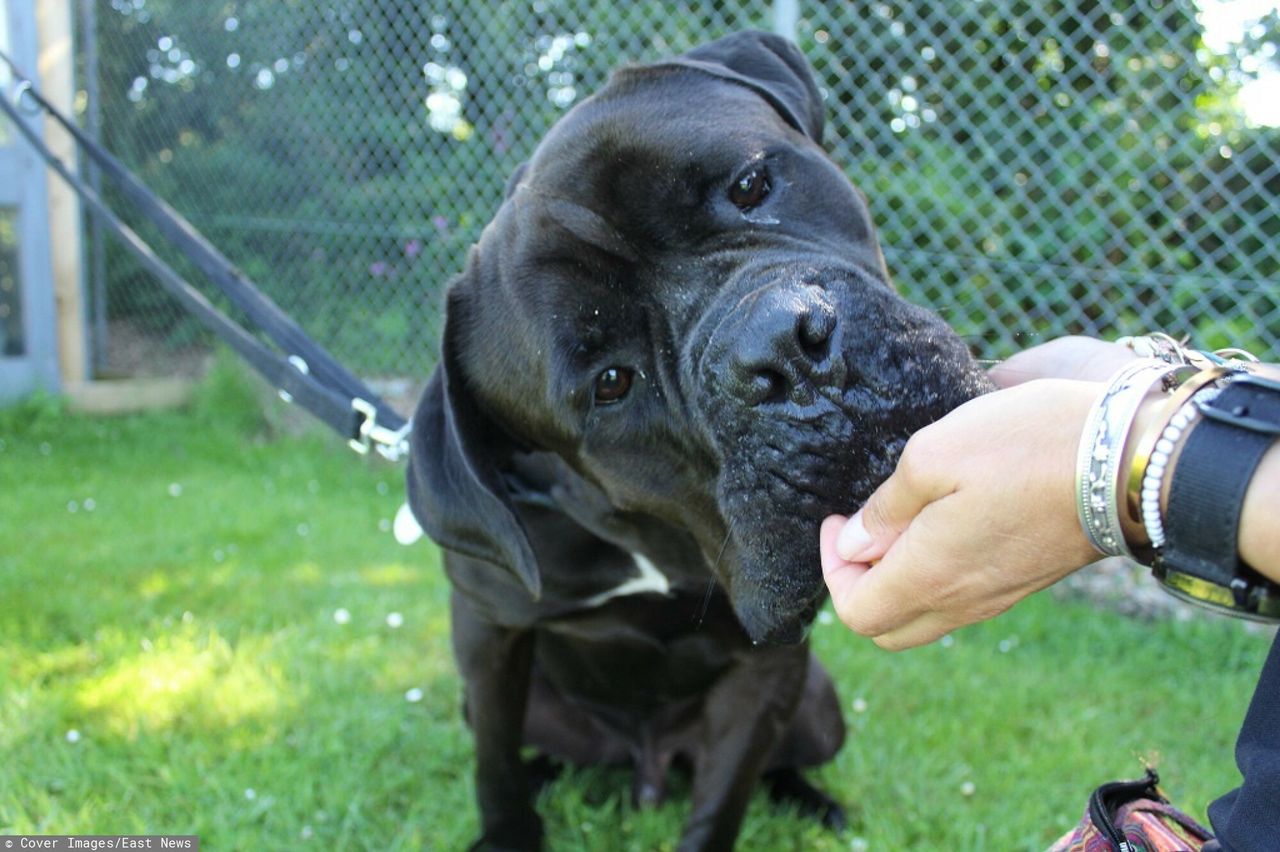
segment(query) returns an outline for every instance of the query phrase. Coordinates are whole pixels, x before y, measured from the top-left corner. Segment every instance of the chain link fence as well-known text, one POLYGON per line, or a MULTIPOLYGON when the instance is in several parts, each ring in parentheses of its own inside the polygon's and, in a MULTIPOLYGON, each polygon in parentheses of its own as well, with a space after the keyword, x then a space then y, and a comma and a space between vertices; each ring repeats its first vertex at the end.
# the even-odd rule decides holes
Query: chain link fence
MULTIPOLYGON (((938 311, 985 357, 996 358, 1059 333, 1121 334, 1161 328, 1208 346, 1239 345, 1280 357, 1280 129, 1251 126, 1237 105, 1237 89, 1276 57, 1276 15, 1240 33, 1237 44, 1212 49, 1192 0, 938 0, 934 2, 697 2, 325 0, 321 2, 85 0, 82 104, 107 146, 188 217, 340 359, 366 374, 424 377, 435 360, 443 289, 499 202, 505 179, 558 117, 602 84, 614 65, 675 53, 738 28, 788 29, 812 62, 828 103, 828 150, 869 197, 890 270, 907 296, 938 311)), ((183 348, 208 344, 121 250, 106 242, 95 264, 101 369, 173 369, 183 348)))

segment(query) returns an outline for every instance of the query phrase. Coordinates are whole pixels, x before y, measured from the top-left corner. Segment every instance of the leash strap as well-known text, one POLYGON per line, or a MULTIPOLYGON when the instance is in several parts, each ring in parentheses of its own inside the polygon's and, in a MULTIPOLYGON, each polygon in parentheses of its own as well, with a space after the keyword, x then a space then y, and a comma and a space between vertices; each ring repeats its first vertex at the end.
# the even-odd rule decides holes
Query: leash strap
POLYGON ((287 399, 295 402, 345 437, 353 449, 364 455, 372 446, 390 460, 398 460, 407 453, 410 424, 316 342, 224 256, 180 214, 152 192, 125 167, 43 97, 7 54, 0 50, 0 58, 11 70, 17 82, 12 103, 0 97, 0 111, 4 112, 50 168, 62 178, 169 292, 197 319, 225 341, 287 399), (20 115, 19 105, 26 97, 69 132, 84 152, 115 182, 145 218, 156 226, 162 235, 207 276, 231 302, 288 355, 273 350, 219 310, 206 297, 165 263, 142 238, 118 217, 93 189, 78 179, 20 115))

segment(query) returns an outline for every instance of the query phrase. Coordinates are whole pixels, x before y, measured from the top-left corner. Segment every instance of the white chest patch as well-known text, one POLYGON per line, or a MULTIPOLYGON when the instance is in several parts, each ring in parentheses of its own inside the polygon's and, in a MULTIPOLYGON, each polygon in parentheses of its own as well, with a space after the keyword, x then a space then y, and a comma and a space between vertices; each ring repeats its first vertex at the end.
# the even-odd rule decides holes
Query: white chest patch
POLYGON ((423 531, 413 515, 407 503, 404 503, 398 510, 393 523, 393 534, 397 542, 403 545, 413 544, 423 536, 423 531))
POLYGON ((650 560, 641 554, 632 552, 632 557, 639 571, 638 576, 632 577, 615 587, 586 599, 581 603, 586 607, 596 607, 613 598, 627 595, 653 593, 666 595, 670 593, 670 584, 668 578, 658 570, 650 560))
MULTIPOLYGON (((592 596, 582 601, 582 605, 587 608, 593 608, 601 605, 611 599, 627 595, 654 593, 665 595, 670 594, 670 584, 668 578, 646 557, 638 553, 631 553, 639 573, 613 588, 592 596)), ((399 508, 392 526, 395 539, 402 545, 413 544, 423 537, 424 533, 406 502, 399 508)))

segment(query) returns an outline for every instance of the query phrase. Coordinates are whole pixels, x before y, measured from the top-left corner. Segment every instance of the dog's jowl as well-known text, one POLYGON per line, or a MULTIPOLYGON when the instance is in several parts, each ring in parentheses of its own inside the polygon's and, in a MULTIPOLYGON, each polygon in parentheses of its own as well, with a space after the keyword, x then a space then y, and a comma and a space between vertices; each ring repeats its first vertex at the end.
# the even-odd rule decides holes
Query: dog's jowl
POLYGON ((936 316, 899 298, 890 285, 863 197, 823 152, 821 98, 801 53, 776 36, 743 32, 657 64, 624 68, 559 122, 510 181, 506 199, 450 287, 441 359, 416 415, 409 480, 412 514, 442 547, 452 588, 452 637, 475 744, 482 848, 533 849, 543 842, 532 794, 547 760, 525 764, 527 746, 554 761, 634 765, 636 803, 660 803, 670 769, 691 772, 692 806, 680 849, 729 849, 757 784, 837 828, 844 822, 840 807, 799 774, 832 758, 846 736, 832 681, 808 648, 806 633, 822 595, 817 526, 827 513, 855 508, 889 472, 909 434, 986 388, 965 347, 936 316))

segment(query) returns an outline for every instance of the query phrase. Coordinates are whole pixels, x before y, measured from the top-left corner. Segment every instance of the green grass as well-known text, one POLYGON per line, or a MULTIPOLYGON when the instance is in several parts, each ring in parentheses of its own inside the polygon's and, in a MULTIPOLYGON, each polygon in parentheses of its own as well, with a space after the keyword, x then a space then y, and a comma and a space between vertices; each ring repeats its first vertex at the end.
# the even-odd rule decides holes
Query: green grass
MULTIPOLYGON (((207 849, 460 849, 476 834, 471 743, 459 711, 459 685, 448 648, 447 586, 432 546, 399 547, 386 530, 403 492, 399 467, 359 459, 328 434, 284 435, 258 413, 254 393, 233 370, 221 369, 187 411, 110 419, 72 416, 45 399, 0 414, 0 833, 196 833, 207 849)), ((1230 621, 1141 624, 1044 594, 990 623, 957 632, 951 642, 891 656, 829 622, 815 628, 815 645, 834 673, 852 734, 840 757, 814 777, 849 808, 853 830, 838 838, 756 800, 739 844, 744 849, 1040 850, 1078 819, 1090 788, 1107 779, 1140 775, 1142 758, 1157 761, 1173 799, 1201 817, 1209 799, 1238 782, 1231 746, 1267 644, 1230 621)), ((548 789, 540 803, 553 849, 671 849, 688 809, 687 783, 662 809, 637 812, 627 803, 628 776, 618 770, 571 771, 548 789)))

